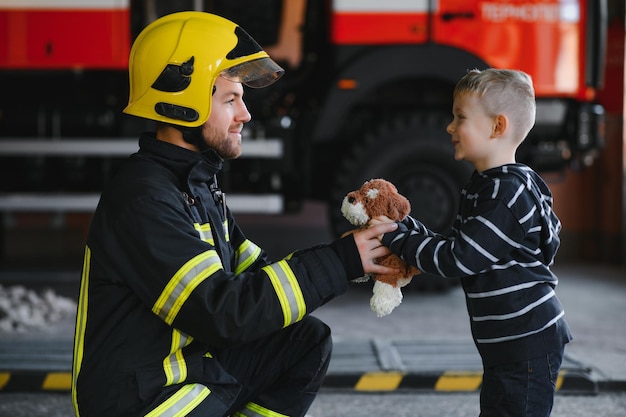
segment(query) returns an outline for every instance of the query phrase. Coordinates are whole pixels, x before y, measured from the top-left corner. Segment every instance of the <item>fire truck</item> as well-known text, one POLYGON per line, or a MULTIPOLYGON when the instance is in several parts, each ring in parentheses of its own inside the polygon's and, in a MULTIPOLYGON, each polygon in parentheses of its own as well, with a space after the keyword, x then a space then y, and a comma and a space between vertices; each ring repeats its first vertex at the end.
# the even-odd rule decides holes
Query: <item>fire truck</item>
POLYGON ((446 232, 454 220, 459 190, 471 174, 470 165, 453 159, 453 148, 445 127, 451 119, 452 89, 466 70, 492 67, 521 69, 533 77, 537 99, 537 121, 517 157, 540 171, 580 168, 591 164, 603 145, 603 109, 594 99, 602 83, 607 25, 607 0, 166 0, 0 0, 0 210, 11 213, 53 211, 58 213, 94 210, 100 192, 123 159, 136 150, 139 132, 151 129, 150 123, 122 114, 128 98, 128 57, 132 41, 142 28, 157 17, 179 10, 201 10, 219 14, 240 24, 287 70, 283 79, 267 89, 247 90, 245 98, 253 118, 244 131, 244 154, 237 160, 227 162, 220 179, 234 212, 282 213, 298 210, 305 199, 327 201, 332 228, 339 233, 348 227, 339 210, 343 196, 369 179, 381 177, 392 181, 412 203, 412 214, 437 231, 446 232))

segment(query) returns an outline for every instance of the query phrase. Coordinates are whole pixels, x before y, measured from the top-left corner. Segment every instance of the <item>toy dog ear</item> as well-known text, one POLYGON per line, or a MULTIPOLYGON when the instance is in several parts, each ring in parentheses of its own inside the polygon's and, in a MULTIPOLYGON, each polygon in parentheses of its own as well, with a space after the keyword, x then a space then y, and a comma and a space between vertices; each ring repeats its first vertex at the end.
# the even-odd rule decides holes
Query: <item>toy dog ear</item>
POLYGON ((387 206, 387 217, 399 221, 404 220, 411 210, 410 203, 407 198, 400 194, 395 186, 392 183, 386 182, 380 186, 384 187, 387 206))
POLYGON ((409 214, 411 210, 410 202, 403 195, 399 194, 395 194, 393 199, 394 201, 393 203, 395 207, 397 214, 397 220, 404 220, 409 214))

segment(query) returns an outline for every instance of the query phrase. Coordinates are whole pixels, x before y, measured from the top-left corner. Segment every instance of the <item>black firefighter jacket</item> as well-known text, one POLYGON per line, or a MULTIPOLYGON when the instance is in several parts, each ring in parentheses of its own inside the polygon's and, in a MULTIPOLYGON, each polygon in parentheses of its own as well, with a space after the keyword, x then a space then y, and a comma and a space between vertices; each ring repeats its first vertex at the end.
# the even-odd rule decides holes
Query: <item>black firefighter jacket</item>
POLYGON ((332 245, 323 245, 297 252, 278 262, 270 263, 262 249, 247 239, 235 223, 229 211, 214 199, 209 187, 222 164, 216 155, 203 155, 157 140, 152 133, 140 137, 140 150, 128 159, 102 195, 91 225, 85 251, 76 327, 73 369, 73 402, 77 415, 118 415, 126 406, 125 401, 138 402, 137 398, 153 396, 155 391, 176 385, 198 383, 197 391, 186 395, 201 395, 206 386, 227 404, 238 389, 234 380, 211 356, 211 349, 238 345, 269 334, 292 324, 334 297, 346 291, 349 280, 362 275, 362 270, 349 277, 350 269, 341 263, 332 245))

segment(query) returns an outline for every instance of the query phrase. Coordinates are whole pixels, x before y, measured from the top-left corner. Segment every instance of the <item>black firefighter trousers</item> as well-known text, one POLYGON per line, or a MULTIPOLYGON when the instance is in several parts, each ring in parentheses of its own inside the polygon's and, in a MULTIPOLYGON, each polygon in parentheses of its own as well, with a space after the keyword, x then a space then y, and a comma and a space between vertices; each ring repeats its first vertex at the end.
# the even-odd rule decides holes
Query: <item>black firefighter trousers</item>
POLYGON ((330 360, 332 348, 332 340, 328 326, 315 317, 307 316, 301 321, 268 336, 243 346, 216 351, 213 355, 221 364, 225 370, 238 380, 242 388, 234 403, 226 413, 219 411, 211 404, 215 397, 211 395, 186 416, 191 417, 223 417, 228 415, 251 417, 271 416, 282 415, 292 417, 304 416, 314 400, 326 374, 330 360))

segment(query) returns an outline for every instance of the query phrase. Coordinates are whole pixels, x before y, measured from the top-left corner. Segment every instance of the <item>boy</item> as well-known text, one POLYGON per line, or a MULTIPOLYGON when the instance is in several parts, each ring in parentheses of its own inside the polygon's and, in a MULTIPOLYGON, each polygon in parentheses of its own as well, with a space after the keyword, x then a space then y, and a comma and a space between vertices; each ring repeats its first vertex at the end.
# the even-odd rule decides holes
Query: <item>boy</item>
POLYGON ((531 78, 521 71, 488 69, 469 71, 458 83, 454 90, 453 119, 447 128, 455 148, 455 159, 470 161, 477 168, 462 192, 458 215, 451 236, 444 236, 431 232, 419 221, 409 218, 399 225, 398 230, 383 234, 382 242, 394 252, 422 270, 443 277, 460 277, 465 294, 473 338, 482 359, 484 371, 480 400, 481 416, 549 416, 553 405, 556 380, 561 363, 565 345, 571 338, 562 307, 554 291, 558 281, 550 270, 560 243, 558 236, 561 225, 552 208, 551 192, 539 175, 525 165, 516 163, 515 152, 534 124, 536 108, 531 78))

